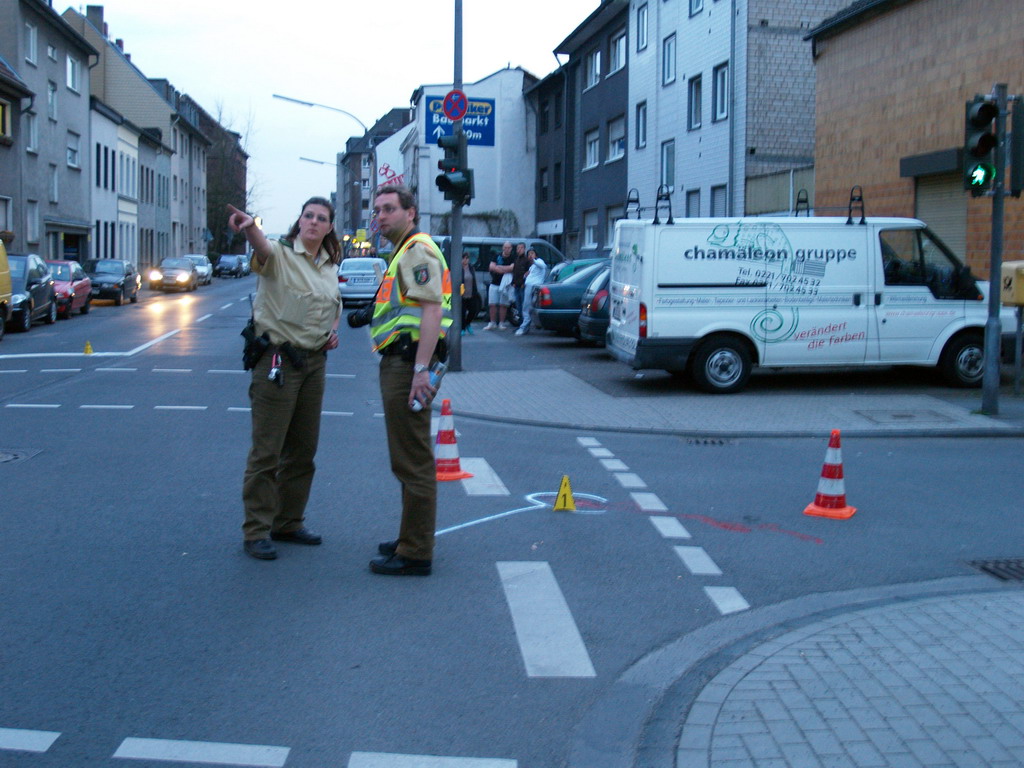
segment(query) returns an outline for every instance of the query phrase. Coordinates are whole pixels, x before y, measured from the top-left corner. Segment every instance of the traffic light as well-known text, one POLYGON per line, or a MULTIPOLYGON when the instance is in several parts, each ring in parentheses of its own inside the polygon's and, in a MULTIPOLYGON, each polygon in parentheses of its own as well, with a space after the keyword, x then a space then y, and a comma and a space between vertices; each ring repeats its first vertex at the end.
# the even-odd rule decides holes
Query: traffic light
POLYGON ((964 189, 969 190, 973 196, 980 196, 989 190, 995 178, 996 173, 995 154, 999 139, 995 124, 999 109, 993 97, 977 95, 970 101, 966 102, 963 160, 963 173, 964 189))
POLYGON ((443 192, 446 200, 452 201, 459 205, 468 205, 474 194, 473 171, 467 167, 466 137, 463 131, 456 133, 439 137, 437 143, 445 152, 444 158, 438 161, 438 167, 441 172, 436 178, 436 183, 439 190, 443 192))
POLYGON ((1011 109, 1012 121, 1010 138, 1009 160, 1011 165, 1010 184, 1010 195, 1019 198, 1024 187, 1024 103, 1018 98, 1013 101, 1011 109))

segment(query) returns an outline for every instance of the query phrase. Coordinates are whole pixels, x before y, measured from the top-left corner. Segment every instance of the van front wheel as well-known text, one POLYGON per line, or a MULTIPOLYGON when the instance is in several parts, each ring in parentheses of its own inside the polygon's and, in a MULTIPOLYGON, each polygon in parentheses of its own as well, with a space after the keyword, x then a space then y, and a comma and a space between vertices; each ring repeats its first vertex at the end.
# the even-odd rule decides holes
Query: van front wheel
POLYGON ((696 386, 704 392, 723 394, 740 391, 746 384, 752 369, 751 355, 745 345, 739 340, 722 336, 708 338, 698 347, 693 356, 691 366, 691 375, 696 386))
POLYGON ((965 333, 956 337, 947 344, 939 363, 939 368, 947 383, 954 387, 969 388, 982 386, 984 371, 984 354, 983 335, 976 333, 965 333))

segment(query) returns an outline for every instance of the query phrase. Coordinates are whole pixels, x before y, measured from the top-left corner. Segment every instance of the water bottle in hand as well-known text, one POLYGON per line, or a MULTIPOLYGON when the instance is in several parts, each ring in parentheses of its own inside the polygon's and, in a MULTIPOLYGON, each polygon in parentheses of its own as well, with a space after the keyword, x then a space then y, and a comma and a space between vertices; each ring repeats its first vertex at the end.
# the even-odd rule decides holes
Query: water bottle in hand
MULTIPOLYGON (((430 384, 436 391, 447 369, 447 363, 439 361, 431 367, 429 374, 430 384)), ((417 412, 421 411, 424 405, 419 399, 414 399, 410 407, 412 411, 417 412)))

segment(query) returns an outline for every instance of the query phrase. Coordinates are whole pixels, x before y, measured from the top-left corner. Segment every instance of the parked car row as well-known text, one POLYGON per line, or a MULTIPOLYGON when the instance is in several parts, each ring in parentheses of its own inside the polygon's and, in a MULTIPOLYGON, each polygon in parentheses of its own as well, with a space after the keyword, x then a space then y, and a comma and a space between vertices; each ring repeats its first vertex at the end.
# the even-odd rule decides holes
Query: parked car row
POLYGON ((221 254, 218 259, 212 270, 212 275, 219 277, 225 277, 240 278, 250 274, 250 261, 248 255, 230 254, 221 254))
POLYGON ((565 268, 554 273, 547 282, 534 288, 531 327, 574 336, 578 339, 602 346, 609 321, 608 300, 608 285, 610 273, 610 259, 605 258, 591 260, 585 265, 575 262, 564 262, 565 268))

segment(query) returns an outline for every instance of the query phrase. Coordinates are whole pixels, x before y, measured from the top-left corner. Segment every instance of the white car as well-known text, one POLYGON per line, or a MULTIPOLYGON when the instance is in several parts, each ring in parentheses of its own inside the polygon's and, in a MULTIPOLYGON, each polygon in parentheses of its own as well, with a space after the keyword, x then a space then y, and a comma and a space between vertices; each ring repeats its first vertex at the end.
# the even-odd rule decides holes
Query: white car
POLYGON ((213 271, 213 266, 207 256, 199 254, 187 254, 183 256, 194 263, 199 274, 199 283, 205 285, 212 283, 213 271))
POLYGON ((344 259, 339 266, 338 271, 339 292, 345 307, 371 303, 375 298, 378 287, 387 268, 387 263, 383 258, 375 257, 350 257, 344 259))

